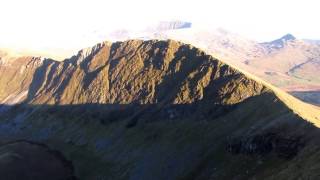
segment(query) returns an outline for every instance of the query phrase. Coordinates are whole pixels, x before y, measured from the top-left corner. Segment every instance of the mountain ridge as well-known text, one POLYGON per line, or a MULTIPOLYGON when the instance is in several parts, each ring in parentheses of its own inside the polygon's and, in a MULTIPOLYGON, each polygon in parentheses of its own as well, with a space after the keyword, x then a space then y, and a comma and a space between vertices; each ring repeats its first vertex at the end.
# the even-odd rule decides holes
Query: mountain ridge
POLYGON ((0 66, 0 91, 9 94, 13 92, 18 94, 23 90, 27 90, 26 96, 16 103, 3 103, 6 97, 2 96, 0 110, 0 138, 12 141, 19 139, 46 144, 62 153, 74 165, 74 175, 80 179, 221 179, 261 179, 309 177, 315 178, 319 175, 301 164, 307 163, 317 167, 318 148, 319 124, 319 111, 313 106, 305 104, 282 91, 246 72, 237 69, 217 59, 194 46, 170 40, 165 41, 153 40, 146 41, 138 40, 112 43, 100 43, 93 47, 82 50, 76 55, 61 62, 48 59, 42 60, 31 59, 32 62, 41 62, 20 73, 21 67, 27 67, 29 59, 12 60, 13 66, 0 66), (10 78, 2 79, 5 75, 10 78))
MULTIPOLYGON (((42 65, 46 64, 47 67, 42 67, 45 69, 50 69, 51 76, 54 76, 57 67, 59 73, 64 73, 59 71, 63 70, 68 67, 79 66, 80 69, 71 71, 84 71, 88 75, 99 69, 107 65, 102 65, 104 62, 101 58, 90 62, 83 62, 98 54, 107 54, 107 56, 104 55, 103 58, 108 58, 108 54, 112 52, 112 47, 123 46, 123 49, 120 51, 130 51, 130 49, 125 49, 128 47, 135 47, 139 49, 142 46, 148 46, 148 44, 160 43, 167 43, 167 48, 174 48, 173 52, 177 51, 177 47, 182 45, 183 43, 170 40, 165 41, 157 40, 151 40, 147 41, 139 40, 127 40, 129 41, 119 42, 113 43, 106 41, 99 43, 92 47, 86 48, 79 51, 77 55, 63 61, 57 61, 49 59, 46 60, 38 58, 31 58, 28 64, 34 61, 36 62, 35 66, 39 68, 41 64, 42 65), (88 68, 87 70, 84 68, 88 68)), ((226 63, 225 65, 230 66, 235 70, 260 83, 264 86, 278 93, 279 99, 288 99, 292 103, 287 103, 289 108, 293 109, 293 111, 313 122, 317 122, 317 119, 320 119, 315 113, 307 113, 309 114, 313 114, 314 117, 311 118, 298 108, 291 107, 291 104, 299 104, 300 108, 302 103, 297 100, 290 100, 295 99, 286 95, 280 90, 269 83, 249 73, 234 66, 222 61, 222 63, 226 63)), ((15 103, 19 102, 26 95, 24 91, 17 94, 18 101, 12 101, 15 103)), ((45 79, 43 84, 37 86, 45 87, 47 88, 56 84, 46 84, 45 79)), ((32 93, 35 93, 27 99, 32 99, 36 102, 37 91, 32 93)), ((66 99, 67 95, 64 93, 59 95, 61 99, 66 99)), ((191 49, 195 49, 195 51, 201 50, 190 45, 186 45, 191 49)), ((310 106, 311 112, 316 112, 316 107, 310 106)), ((35 85, 30 82, 31 91, 33 91, 35 85)), ((54 94, 60 94, 57 92, 50 92, 54 93, 50 95, 45 95, 46 97, 50 97, 54 94)), ((48 102, 53 101, 53 104, 55 104, 52 98, 50 100, 46 100, 41 102, 48 102)), ((7 97, 7 98, 1 101, 5 102, 11 99, 7 97)), ((47 77, 43 73, 42 75, 38 75, 38 77, 47 77)), ((169 59, 173 57, 172 52, 169 56, 169 59)), ((85 87, 89 88, 90 84, 86 84, 85 87)), ((38 92, 45 91, 37 89, 38 92)), ((114 103, 112 99, 109 103, 114 103)), ((161 66, 165 66, 166 62, 162 62, 165 63, 161 66)), ((75 100, 70 100, 69 103, 74 101, 75 100)), ((65 80, 60 80, 60 83, 64 81, 65 80)), ((110 57, 110 61, 114 58, 110 57)), ((73 93, 67 92, 70 94, 75 94, 73 93)), ((153 85, 147 85, 150 86, 155 86, 153 85)), ((95 101, 100 102, 96 99, 95 101)), ((26 66, 27 70, 29 68, 26 66)), ((28 96, 30 96, 30 91, 29 94, 28 96)), ((126 101, 121 102, 125 103, 126 101)), ((160 47, 164 45, 160 45, 160 47)), ((10 98, 14 99, 13 97, 10 98)))
MULTIPOLYGON (((183 42, 190 43, 202 48, 208 53, 233 65, 257 76, 288 92, 297 91, 319 91, 320 87, 319 84, 318 65, 320 54, 320 48, 318 44, 303 40, 288 37, 289 40, 284 42, 280 39, 274 40, 280 43, 279 49, 271 42, 261 43, 245 38, 237 34, 218 30, 208 30, 187 29, 183 30, 177 30, 149 36, 150 38, 155 37, 163 39, 173 38, 183 42), (289 70, 295 67, 299 67, 294 73, 290 73, 289 70), (299 64, 303 64, 303 66, 298 66, 299 64), (309 60, 313 58, 313 62, 309 60)), ((303 96, 299 98, 303 100, 303 96)), ((317 105, 316 101, 313 102, 317 105)))

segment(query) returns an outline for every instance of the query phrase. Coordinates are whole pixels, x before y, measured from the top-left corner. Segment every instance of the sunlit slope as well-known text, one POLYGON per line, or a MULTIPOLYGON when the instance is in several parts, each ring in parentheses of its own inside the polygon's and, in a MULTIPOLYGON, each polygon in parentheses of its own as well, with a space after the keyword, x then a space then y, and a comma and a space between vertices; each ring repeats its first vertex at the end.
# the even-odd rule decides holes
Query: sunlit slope
POLYGON ((36 70, 42 63, 42 59, 38 57, 34 57, 28 56, 30 57, 20 56, 22 57, 17 56, 17 57, 5 54, 2 55, 4 56, 0 57, 0 104, 12 104, 21 103, 27 96, 32 79, 33 81, 34 74, 36 70))
POLYGON ((258 82, 259 82, 273 91, 280 100, 286 104, 286 106, 293 110, 293 111, 306 120, 309 121, 318 127, 319 127, 320 119, 320 108, 311 104, 306 103, 296 98, 284 91, 279 88, 278 88, 262 79, 240 68, 238 68, 230 64, 227 64, 230 66, 237 69, 247 76, 248 77, 258 82))
POLYGON ((268 91, 263 85, 247 78, 237 70, 232 68, 200 50, 192 46, 173 41, 162 41, 152 40, 148 41, 136 40, 120 42, 111 44, 106 42, 97 45, 92 48, 82 50, 75 56, 70 59, 60 62, 49 60, 45 61, 41 67, 35 72, 35 80, 31 85, 27 102, 33 104, 84 104, 88 103, 109 104, 128 104, 132 103, 145 104, 167 103, 180 104, 188 104, 207 99, 211 99, 218 104, 233 104, 238 103, 247 98, 268 91))

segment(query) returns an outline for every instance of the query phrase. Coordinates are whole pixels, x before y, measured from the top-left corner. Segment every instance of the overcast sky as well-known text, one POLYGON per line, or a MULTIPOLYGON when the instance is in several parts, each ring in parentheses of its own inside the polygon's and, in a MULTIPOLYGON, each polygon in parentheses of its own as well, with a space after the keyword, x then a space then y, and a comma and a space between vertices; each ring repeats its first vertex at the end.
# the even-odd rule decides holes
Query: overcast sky
POLYGON ((99 37, 95 37, 95 32, 111 31, 120 28, 129 28, 138 29, 161 20, 183 20, 190 21, 197 25, 207 26, 211 28, 216 27, 221 27, 228 30, 259 41, 268 41, 279 37, 287 33, 291 33, 299 38, 320 39, 320 25, 319 21, 320 15, 320 0, 314 0, 209 0, 100 0, 0 0, 0 46, 15 47, 23 47, 31 49, 48 48, 56 49, 81 48, 97 41, 101 41, 99 37))

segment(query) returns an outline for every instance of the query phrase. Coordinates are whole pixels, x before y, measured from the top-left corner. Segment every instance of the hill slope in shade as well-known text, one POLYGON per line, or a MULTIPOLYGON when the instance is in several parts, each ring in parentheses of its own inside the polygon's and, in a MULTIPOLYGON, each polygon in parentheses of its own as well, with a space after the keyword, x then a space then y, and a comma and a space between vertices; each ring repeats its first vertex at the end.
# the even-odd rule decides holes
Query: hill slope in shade
MULTIPOLYGON (((111 43, 105 41, 91 48, 81 50, 76 56, 61 62, 50 60, 41 60, 35 67, 31 82, 19 78, 13 83, 29 85, 26 89, 27 95, 19 99, 20 104, 8 105, 5 96, 1 99, 2 105, 0 112, 0 138, 8 140, 25 139, 29 141, 45 143, 51 148, 60 151, 73 163, 76 176, 80 179, 287 179, 309 178, 314 179, 319 175, 318 157, 319 153, 319 109, 298 100, 249 74, 245 74, 192 46, 174 41, 140 40, 111 43)), ((5 84, 0 86, 1 92, 9 94, 10 88, 5 84)), ((16 71, 12 70, 13 77, 20 77, 16 71)), ((35 58, 31 62, 39 62, 35 58)), ((24 71, 28 77, 28 72, 24 71)))
POLYGON ((43 179, 52 180, 62 179, 69 180, 75 180, 73 173, 73 168, 71 163, 65 159, 59 152, 48 149, 45 145, 24 141, 17 141, 15 142, 7 142, 5 143, 1 142, 0 149, 0 174, 2 179, 18 180, 22 179, 27 180, 43 179))

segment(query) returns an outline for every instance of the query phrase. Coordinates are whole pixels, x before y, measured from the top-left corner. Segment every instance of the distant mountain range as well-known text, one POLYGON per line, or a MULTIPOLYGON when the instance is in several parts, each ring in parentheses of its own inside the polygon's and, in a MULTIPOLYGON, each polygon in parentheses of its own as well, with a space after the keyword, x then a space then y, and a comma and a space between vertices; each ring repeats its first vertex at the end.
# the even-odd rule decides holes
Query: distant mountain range
POLYGON ((154 26, 150 26, 147 30, 152 32, 156 31, 157 32, 173 30, 182 29, 190 28, 192 27, 192 23, 191 22, 179 21, 162 21, 160 22, 154 26))

